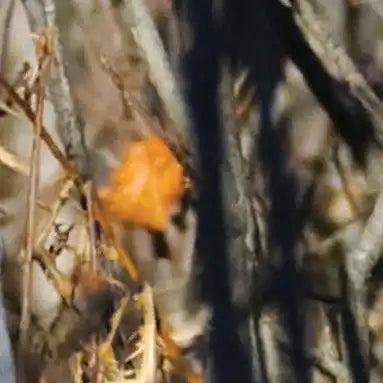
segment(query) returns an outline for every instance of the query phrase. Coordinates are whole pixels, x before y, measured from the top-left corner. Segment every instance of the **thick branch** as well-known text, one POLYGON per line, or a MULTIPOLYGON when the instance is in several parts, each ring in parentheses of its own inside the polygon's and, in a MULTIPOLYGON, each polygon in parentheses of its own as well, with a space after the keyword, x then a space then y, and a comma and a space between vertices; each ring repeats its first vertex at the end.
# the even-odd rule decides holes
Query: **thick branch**
MULTIPOLYGON (((87 153, 84 140, 83 125, 76 109, 74 101, 72 97, 70 86, 66 76, 64 64, 63 51, 59 38, 59 32, 56 28, 52 41, 52 48, 55 60, 51 72, 50 80, 48 85, 57 116, 58 129, 65 146, 67 156, 76 166, 78 172, 84 177, 89 175, 88 163, 87 158, 87 153)), ((53 29, 55 26, 56 12, 55 5, 53 0, 41 0, 44 8, 44 12, 47 26, 53 29)))
POLYGON ((228 229, 229 261, 229 275, 231 295, 235 308, 246 312, 246 317, 239 326, 239 333, 242 342, 245 346, 248 358, 251 363, 252 375, 256 382, 263 380, 262 357, 260 353, 255 314, 252 312, 255 268, 257 267, 257 255, 255 249, 260 248, 256 244, 247 242, 247 236, 253 241, 256 236, 254 232, 256 223, 252 213, 250 186, 249 179, 245 176, 249 173, 242 155, 238 140, 236 136, 234 94, 233 93, 234 88, 232 76, 228 68, 223 68, 221 91, 222 120, 226 138, 226 145, 225 158, 223 164, 223 178, 224 204, 226 212, 226 225, 228 229))

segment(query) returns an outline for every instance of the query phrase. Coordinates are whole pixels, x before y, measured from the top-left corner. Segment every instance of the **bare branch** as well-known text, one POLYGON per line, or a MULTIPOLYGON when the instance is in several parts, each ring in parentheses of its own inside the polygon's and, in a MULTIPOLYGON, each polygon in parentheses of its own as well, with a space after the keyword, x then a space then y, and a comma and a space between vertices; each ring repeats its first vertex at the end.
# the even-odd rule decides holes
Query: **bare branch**
MULTIPOLYGON (((77 174, 74 169, 72 165, 69 163, 44 126, 42 126, 40 134, 42 139, 48 147, 54 158, 56 158, 63 168, 67 171, 69 176, 75 177, 77 174)), ((0 75, 0 86, 6 91, 9 96, 22 110, 26 116, 33 124, 36 118, 35 113, 29 105, 29 104, 22 99, 4 77, 0 75)))
MULTIPOLYGON (((56 27, 52 40, 52 47, 54 58, 54 64, 52 67, 50 79, 48 85, 57 116, 58 131, 64 143, 68 158, 75 163, 78 172, 83 176, 89 176, 87 153, 84 140, 83 125, 76 109, 68 80, 66 76, 64 64, 63 51, 59 38, 59 31, 56 27)), ((55 28, 56 11, 54 1, 52 0, 41 0, 44 7, 44 11, 47 26, 51 29, 55 28)))
MULTIPOLYGON (((318 15, 317 16, 308 0, 297 0, 293 9, 294 16, 305 38, 323 65, 334 77, 347 83, 352 94, 362 105, 367 112, 367 116, 373 124, 374 134, 377 139, 381 140, 383 129, 383 108, 380 101, 363 76, 358 70, 343 48, 335 45, 329 36, 318 15)), ((369 339, 367 323, 367 298, 366 281, 371 271, 378 259, 383 246, 382 236, 383 232, 383 222, 381 218, 383 206, 383 193, 378 197, 374 211, 363 232, 358 247, 346 255, 346 266, 348 278, 347 295, 349 305, 356 327, 356 335, 358 339, 360 350, 353 350, 348 347, 348 353, 357 358, 362 365, 357 371, 351 364, 350 369, 359 374, 364 375, 363 368, 368 366, 369 360, 369 339)))
POLYGON ((326 31, 326 28, 323 22, 315 12, 310 3, 306 0, 299 0, 296 2, 298 11, 294 12, 295 19, 306 39, 317 56, 329 72, 337 78, 347 82, 353 95, 360 101, 370 114, 375 127, 375 132, 378 136, 382 136, 383 132, 383 106, 373 90, 367 83, 364 77, 356 67, 351 59, 342 47, 334 44, 331 38, 326 31))
POLYGON ((93 206, 94 195, 93 184, 90 180, 83 185, 84 194, 86 198, 87 208, 87 215, 88 231, 90 247, 90 265, 92 270, 96 272, 97 264, 97 258, 96 239, 95 230, 94 209, 94 204, 93 206))
POLYGON ((144 1, 138 0, 124 0, 121 9, 121 15, 126 26, 128 26, 134 38, 137 45, 144 56, 148 65, 149 72, 149 76, 159 95, 163 103, 166 112, 173 125, 171 134, 178 139, 175 144, 183 150, 189 149, 190 131, 190 123, 187 118, 188 114, 183 98, 171 71, 167 55, 157 30, 149 13, 144 1))
POLYGON ((30 320, 30 298, 32 256, 34 244, 35 224, 35 215, 37 199, 40 163, 40 155, 42 123, 43 115, 45 90, 43 80, 44 60, 50 61, 49 52, 49 36, 45 33, 40 36, 36 44, 38 60, 38 75, 36 80, 37 90, 36 111, 34 125, 34 132, 32 148, 30 177, 27 210, 26 239, 21 252, 21 258, 23 271, 22 278, 22 295, 20 327, 18 364, 21 383, 25 379, 23 370, 23 358, 27 343, 30 320))

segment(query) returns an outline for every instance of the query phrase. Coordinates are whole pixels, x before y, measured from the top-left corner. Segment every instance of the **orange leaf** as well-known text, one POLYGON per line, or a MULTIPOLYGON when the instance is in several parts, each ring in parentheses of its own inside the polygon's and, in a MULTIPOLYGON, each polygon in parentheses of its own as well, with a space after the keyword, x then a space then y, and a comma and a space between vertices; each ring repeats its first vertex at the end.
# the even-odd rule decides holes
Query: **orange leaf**
POLYGON ((167 215, 171 206, 183 191, 183 169, 164 142, 159 137, 153 136, 129 145, 121 165, 111 173, 112 187, 100 190, 99 196, 106 213, 113 218, 143 225, 162 231, 165 227, 167 215))

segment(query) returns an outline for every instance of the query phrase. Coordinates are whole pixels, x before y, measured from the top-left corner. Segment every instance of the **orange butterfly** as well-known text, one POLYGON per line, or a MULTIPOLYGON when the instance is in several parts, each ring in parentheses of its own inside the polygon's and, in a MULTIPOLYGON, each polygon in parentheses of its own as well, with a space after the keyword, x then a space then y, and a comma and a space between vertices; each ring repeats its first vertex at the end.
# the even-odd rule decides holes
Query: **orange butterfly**
POLYGON ((162 139, 156 136, 151 136, 142 140, 129 145, 121 165, 111 173, 112 186, 101 190, 99 196, 106 214, 110 217, 124 221, 140 224, 158 230, 164 230, 168 213, 171 206, 184 191, 183 172, 182 166, 178 162, 162 139))

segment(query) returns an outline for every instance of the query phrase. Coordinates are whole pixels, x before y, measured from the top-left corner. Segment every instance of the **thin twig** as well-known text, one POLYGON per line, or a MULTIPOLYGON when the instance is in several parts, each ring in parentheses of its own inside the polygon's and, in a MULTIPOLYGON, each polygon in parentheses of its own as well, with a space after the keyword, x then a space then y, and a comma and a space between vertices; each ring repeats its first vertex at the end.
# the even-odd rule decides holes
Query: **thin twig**
POLYGON ((113 319, 111 325, 111 330, 110 330, 106 340, 105 343, 108 347, 112 347, 112 344, 116 334, 122 318, 123 314, 128 303, 129 299, 128 297, 124 297, 121 301, 118 309, 113 317, 113 319))
POLYGON ((126 364, 130 362, 142 354, 144 350, 144 345, 139 345, 139 347, 131 353, 128 357, 124 359, 124 363, 126 364))
MULTIPOLYGON (((68 161, 51 137, 44 126, 42 126, 40 134, 41 138, 46 144, 51 152, 53 156, 62 166, 67 172, 69 176, 76 177, 77 173, 73 167, 68 161)), ((35 119, 36 121, 36 116, 29 104, 22 99, 4 77, 0 73, 0 86, 7 92, 10 97, 22 110, 31 123, 33 128, 35 119)))
POLYGON ((101 66, 109 75, 120 94, 121 99, 125 118, 130 119, 134 116, 134 107, 132 102, 132 98, 125 88, 124 83, 120 76, 110 62, 105 56, 101 56, 100 61, 101 66))
POLYGON ((339 148, 336 147, 333 154, 333 162, 335 169, 339 176, 344 194, 347 199, 354 218, 357 219, 361 214, 360 208, 359 208, 355 197, 351 189, 349 180, 347 176, 339 155, 339 148))
POLYGON ((90 242, 90 265, 92 270, 95 271, 97 267, 97 252, 96 243, 95 226, 93 196, 93 184, 91 181, 87 181, 83 186, 84 193, 86 198, 87 210, 88 233, 90 242))
MULTIPOLYGON (((102 68, 108 73, 120 93, 122 101, 125 114, 128 118, 132 118, 137 121, 140 125, 140 133, 146 134, 153 133, 156 129, 151 118, 148 115, 148 113, 145 109, 139 102, 131 93, 129 90, 124 87, 123 81, 120 76, 112 65, 107 59, 106 57, 101 57, 100 63, 102 68)), ((157 131, 156 134, 160 134, 162 133, 157 131)))
POLYGON ((333 74, 336 78, 341 79, 347 82, 353 94, 369 112, 373 120, 377 136, 381 136, 383 132, 383 107, 377 96, 353 62, 342 47, 333 43, 331 37, 329 37, 323 22, 315 12, 311 4, 306 0, 297 0, 295 3, 297 7, 293 7, 295 19, 306 39, 317 56, 329 72, 333 74))
POLYGON ((52 281, 57 291, 67 304, 70 304, 72 296, 73 289, 73 285, 71 279, 59 270, 56 265, 55 260, 49 252, 45 249, 40 249, 38 253, 34 254, 34 258, 38 261, 46 272, 49 277, 52 281))
POLYGON ((13 109, 9 106, 4 101, 0 100, 0 108, 1 112, 4 112, 15 118, 19 119, 20 120, 24 118, 25 120, 25 117, 13 109))
POLYGON ((131 258, 119 244, 116 239, 113 231, 109 224, 103 208, 99 200, 97 198, 95 201, 96 214, 104 233, 106 242, 110 247, 116 251, 120 263, 129 274, 133 281, 139 281, 139 275, 138 270, 135 264, 131 258))
POLYGON ((18 173, 20 173, 26 176, 30 175, 29 174, 29 167, 28 163, 24 160, 20 159, 19 157, 2 146, 0 144, 0 162, 4 165, 8 167, 18 173))
POLYGON ((36 80, 37 90, 36 111, 34 123, 34 134, 32 147, 31 164, 27 212, 26 237, 22 252, 23 271, 22 278, 22 296, 18 358, 18 362, 21 375, 21 381, 24 381, 23 366, 23 358, 27 343, 30 320, 30 303, 31 273, 32 257, 34 241, 35 227, 35 214, 36 208, 40 165, 39 167, 41 142, 40 137, 42 129, 42 123, 44 104, 44 98, 45 92, 43 80, 43 75, 44 61, 49 62, 50 58, 49 45, 49 37, 46 32, 40 35, 40 37, 36 43, 36 48, 38 59, 38 76, 36 80))
POLYGON ((139 380, 146 383, 154 383, 156 375, 156 324, 155 313, 152 288, 148 285, 146 283, 141 294, 141 299, 144 312, 144 323, 142 339, 143 343, 143 354, 142 363, 139 374, 139 380))
MULTIPOLYGON (((363 76, 358 70, 350 58, 341 46, 336 46, 328 35, 322 22, 310 3, 306 0, 297 0, 293 9, 295 18, 309 44, 327 70, 337 78, 345 81, 354 95, 368 112, 374 127, 375 134, 378 139, 382 136, 383 128, 383 109, 382 104, 363 76)), ((363 364, 358 370, 362 371, 363 367, 367 367, 369 358, 369 340, 367 324, 367 297, 366 282, 369 274, 379 258, 383 245, 383 222, 381 218, 383 210, 383 191, 378 198, 373 212, 361 236, 358 246, 346 255, 346 266, 348 277, 348 302, 355 321, 359 345, 361 353, 359 362, 363 364)), ((355 350, 347 350, 355 354, 355 350)))
POLYGON ((163 350, 165 357, 168 357, 176 371, 186 378, 188 383, 202 383, 203 381, 202 376, 196 372, 191 368, 190 364, 181 353, 180 349, 173 341, 169 331, 168 332, 169 325, 162 318, 161 323, 161 333, 158 337, 158 342, 163 346, 163 350))
POLYGON ((54 222, 61 208, 65 203, 69 197, 70 192, 73 187, 73 180, 67 180, 64 184, 60 192, 59 191, 59 196, 57 200, 53 204, 51 210, 51 216, 49 220, 41 232, 36 242, 35 246, 38 250, 48 236, 54 222))
POLYGON ((356 334, 358 338, 361 356, 363 359, 366 368, 368 368, 370 347, 369 342, 367 300, 367 281, 373 268, 379 259, 383 248, 383 191, 381 191, 376 201, 374 209, 360 237, 358 245, 346 255, 346 267, 348 278, 348 301, 356 326, 356 334))

